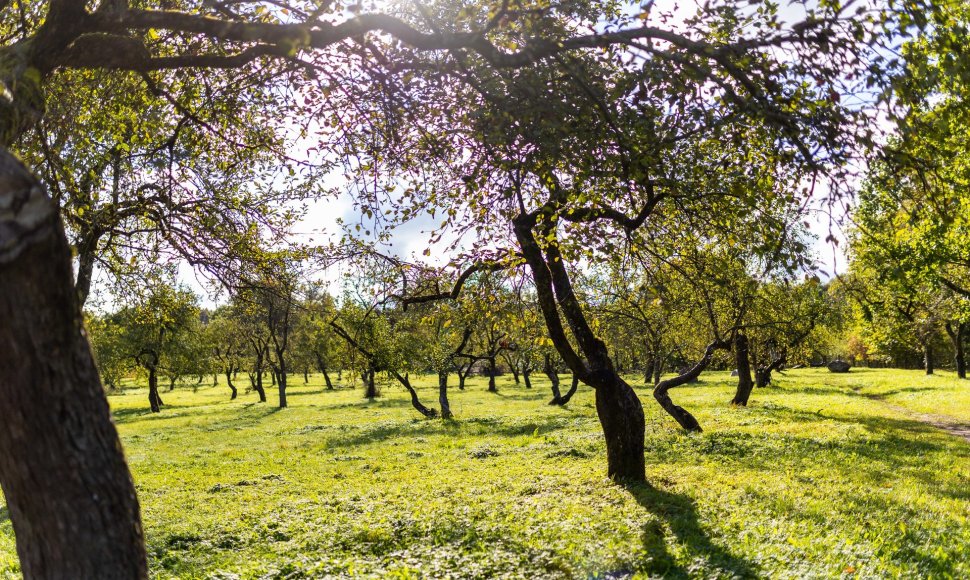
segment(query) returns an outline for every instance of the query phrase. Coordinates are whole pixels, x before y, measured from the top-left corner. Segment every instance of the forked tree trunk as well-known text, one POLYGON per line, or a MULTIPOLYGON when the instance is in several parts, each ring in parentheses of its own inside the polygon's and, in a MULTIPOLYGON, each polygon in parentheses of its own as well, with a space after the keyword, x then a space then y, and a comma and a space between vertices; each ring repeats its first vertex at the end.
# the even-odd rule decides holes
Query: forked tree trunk
POLYGON ((56 209, 37 182, 16 159, 0 149, 0 402, 0 482, 15 536, 21 571, 25 578, 147 578, 147 568, 138 501, 85 333, 72 277, 71 254, 56 209))
POLYGON ((439 397, 439 403, 441 410, 441 419, 451 419, 453 416, 448 398, 448 371, 442 371, 438 373, 439 397))
POLYGON ((738 384, 735 395, 731 402, 732 405, 747 406, 754 385, 751 373, 748 340, 744 333, 738 332, 735 336, 734 343, 736 364, 738 375, 738 384))

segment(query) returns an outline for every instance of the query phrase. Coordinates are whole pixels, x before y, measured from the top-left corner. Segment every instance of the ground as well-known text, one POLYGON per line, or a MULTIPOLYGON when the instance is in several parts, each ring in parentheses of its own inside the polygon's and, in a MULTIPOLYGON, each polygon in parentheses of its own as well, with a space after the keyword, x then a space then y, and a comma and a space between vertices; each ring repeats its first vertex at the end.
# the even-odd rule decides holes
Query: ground
MULTIPOLYGON (((548 407, 549 385, 537 379, 531 392, 503 377, 498 395, 486 393, 484 380, 471 380, 465 391, 452 390, 456 422, 423 419, 411 409, 403 390, 387 383, 382 399, 367 403, 360 389, 323 390, 321 377, 292 377, 288 410, 256 402, 251 392, 230 403, 226 387, 183 387, 164 395, 164 412, 150 415, 144 389, 132 389, 110 397, 141 500, 152 575, 157 578, 284 579, 331 577, 436 578, 818 577, 970 577, 970 442, 926 423, 970 424, 970 383, 945 372, 928 378, 915 371, 853 369, 848 375, 834 375, 823 369, 804 369, 777 376, 775 386, 755 391, 749 408, 731 408, 732 381, 727 373, 707 373, 700 384, 673 390, 674 400, 696 414, 706 432, 683 434, 636 381, 647 417, 648 486, 624 487, 605 479, 605 452, 589 389, 583 387, 567 408, 548 407)), ((0 578, 18 577, 11 524, 0 500, 0 578)), ((424 377, 419 391, 426 403, 436 402, 435 377, 424 377)))

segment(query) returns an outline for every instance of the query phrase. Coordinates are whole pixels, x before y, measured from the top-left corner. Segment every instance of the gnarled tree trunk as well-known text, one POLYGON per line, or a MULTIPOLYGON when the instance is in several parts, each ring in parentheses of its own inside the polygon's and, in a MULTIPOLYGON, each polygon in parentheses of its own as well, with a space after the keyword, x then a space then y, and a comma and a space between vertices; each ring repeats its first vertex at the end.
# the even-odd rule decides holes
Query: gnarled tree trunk
POLYGON ((670 389, 696 380, 703 371, 710 363, 715 351, 729 346, 728 342, 720 340, 715 340, 706 347, 704 355, 701 360, 686 372, 658 383, 653 392, 655 398, 658 402, 678 423, 684 430, 702 432, 701 427, 694 416, 681 407, 674 404, 669 395, 670 389))
POLYGON ((86 337, 73 281, 70 250, 55 207, 38 183, 14 157, 0 149, 0 402, 0 481, 15 534, 21 569, 25 578, 147 578, 147 566, 137 498, 86 337))

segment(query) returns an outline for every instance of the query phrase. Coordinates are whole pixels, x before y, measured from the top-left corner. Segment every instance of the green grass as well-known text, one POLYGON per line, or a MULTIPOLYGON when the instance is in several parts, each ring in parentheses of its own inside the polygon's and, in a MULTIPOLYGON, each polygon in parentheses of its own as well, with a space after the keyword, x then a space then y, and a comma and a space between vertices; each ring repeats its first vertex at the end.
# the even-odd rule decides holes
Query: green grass
MULTIPOLYGON (((970 381, 959 382, 950 375, 926 378, 916 371, 858 369, 841 376, 807 368, 776 377, 777 386, 755 391, 749 408, 731 408, 732 380, 724 373, 708 373, 700 384, 674 390, 675 401, 695 413, 706 431, 695 435, 680 433, 643 388, 638 388, 646 410, 648 486, 626 489, 605 479, 605 452, 589 389, 583 387, 568 408, 548 407, 548 384, 537 379, 531 392, 502 379, 498 396, 486 393, 483 380, 470 381, 467 391, 451 393, 457 422, 419 419, 400 389, 387 384, 382 400, 366 403, 361 389, 326 392, 316 376, 307 387, 294 376, 289 410, 255 402, 252 392, 230 403, 226 387, 162 393, 167 404, 160 415, 148 414, 145 392, 139 388, 110 397, 141 500, 152 574, 158 578, 246 578, 285 579, 326 577, 451 578, 789 577, 970 577, 970 444, 913 419, 904 409, 970 420, 970 381)), ((0 507, 0 578, 17 576, 11 525, 0 507)), ((427 404, 437 400, 431 378, 424 378, 419 389, 427 404)))

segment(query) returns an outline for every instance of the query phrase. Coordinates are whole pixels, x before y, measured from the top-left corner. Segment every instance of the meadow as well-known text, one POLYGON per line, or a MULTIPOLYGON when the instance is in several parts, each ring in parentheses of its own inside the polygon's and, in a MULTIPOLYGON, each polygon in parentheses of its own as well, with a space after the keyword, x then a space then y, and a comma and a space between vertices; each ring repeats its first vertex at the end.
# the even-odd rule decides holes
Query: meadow
MULTIPOLYGON (((755 577, 970 578, 970 442, 926 423, 928 412, 939 422, 970 424, 970 383, 944 372, 929 378, 916 371, 856 369, 839 376, 822 369, 801 369, 777 375, 773 386, 755 391, 749 408, 732 408, 733 380, 724 372, 706 373, 698 384, 674 390, 674 399, 698 416, 705 433, 681 433, 634 376, 647 415, 647 474, 651 485, 626 487, 605 479, 605 451, 589 388, 583 386, 566 408, 548 406, 548 382, 536 377, 532 391, 501 377, 498 395, 485 392, 485 379, 471 379, 464 391, 450 391, 455 421, 424 420, 410 406, 403 389, 385 383, 382 398, 367 402, 360 387, 326 391, 321 376, 292 377, 287 410, 256 402, 252 392, 230 402, 226 386, 180 387, 163 395, 166 404, 160 414, 149 413, 145 389, 133 387, 109 396, 140 498, 153 578, 280 579, 335 577, 386 578, 548 578, 755 577)), ((12 530, 6 509, 0 502, 0 578, 19 578, 12 530)), ((433 376, 417 381, 425 403, 437 402, 433 376)))

